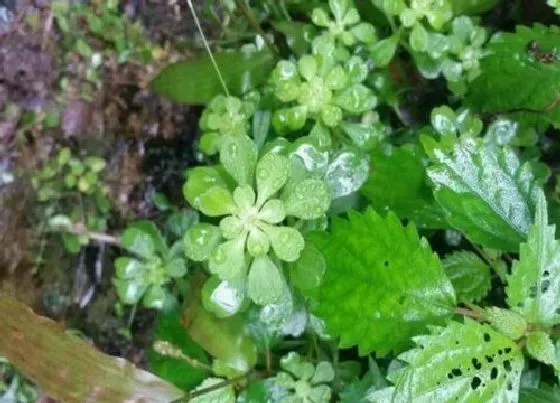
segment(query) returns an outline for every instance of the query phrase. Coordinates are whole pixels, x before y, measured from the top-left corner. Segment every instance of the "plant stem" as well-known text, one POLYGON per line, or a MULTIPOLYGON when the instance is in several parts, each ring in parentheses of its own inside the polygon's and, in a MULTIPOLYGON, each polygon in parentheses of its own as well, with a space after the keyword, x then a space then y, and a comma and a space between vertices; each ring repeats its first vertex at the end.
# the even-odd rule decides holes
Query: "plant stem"
POLYGON ((461 315, 470 317, 477 320, 481 320, 481 317, 479 313, 470 309, 461 307, 456 307, 455 309, 455 313, 461 315))
POLYGON ((255 376, 254 372, 248 372, 247 374, 234 378, 220 382, 206 388, 201 389, 190 392, 188 395, 187 401, 195 397, 200 396, 205 394, 222 388, 238 382, 255 376))

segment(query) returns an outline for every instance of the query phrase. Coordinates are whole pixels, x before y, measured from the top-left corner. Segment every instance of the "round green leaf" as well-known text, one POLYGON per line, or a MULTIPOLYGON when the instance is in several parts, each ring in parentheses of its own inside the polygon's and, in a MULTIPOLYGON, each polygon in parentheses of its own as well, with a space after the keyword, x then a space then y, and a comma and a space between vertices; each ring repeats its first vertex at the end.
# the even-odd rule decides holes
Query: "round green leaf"
POLYGON ((125 304, 136 304, 142 296, 146 292, 147 286, 142 280, 135 279, 133 280, 113 278, 113 283, 115 287, 120 300, 125 304))
POLYGON ((202 213, 208 216, 220 216, 230 214, 235 211, 236 207, 233 197, 229 190, 219 186, 214 186, 198 197, 198 207, 202 213))
POLYGON ((315 288, 320 285, 326 269, 326 262, 322 253, 310 243, 306 243, 304 248, 298 260, 289 265, 290 271, 290 277, 294 286, 295 286, 302 290, 307 290, 315 288))
POLYGON ((205 261, 209 259, 212 252, 218 244, 221 238, 220 229, 207 223, 197 223, 190 228, 184 235, 183 240, 186 256, 195 261, 205 261))
POLYGON ((277 224, 283 221, 286 216, 283 202, 277 199, 273 199, 266 202, 257 215, 258 219, 266 222, 270 224, 277 224))
POLYGON ((249 233, 247 241, 247 249, 250 254, 254 257, 266 255, 268 253, 270 246, 270 242, 268 236, 262 231, 254 226, 249 233))
POLYGON ((122 245, 129 251, 143 257, 148 258, 155 254, 155 248, 154 241, 150 235, 144 231, 134 227, 132 228, 127 228, 122 235, 121 238, 122 245))
POLYGON ((209 262, 209 268, 212 273, 218 275, 221 279, 228 280, 242 277, 246 274, 247 264, 245 254, 245 237, 244 236, 225 242, 219 245, 211 254, 209 262))
POLYGON ((166 262, 164 267, 167 276, 174 278, 178 278, 182 277, 186 274, 187 270, 186 263, 183 258, 175 258, 166 262))
POLYGON ((393 36, 386 39, 380 41, 374 44, 371 48, 371 56, 373 60, 379 67, 383 67, 389 64, 393 58, 397 49, 398 41, 398 36, 393 36))
POLYGON ((237 313, 240 309, 245 299, 245 291, 244 282, 240 281, 223 281, 213 275, 204 285, 201 292, 202 296, 202 303, 205 309, 213 313, 219 318, 223 318, 231 316, 237 313))
POLYGON ((198 209, 199 205, 198 200, 200 195, 204 193, 214 186, 220 186, 226 188, 227 186, 222 176, 216 167, 201 166, 191 169, 188 173, 188 178, 183 188, 183 193, 186 200, 194 207, 198 209))
POLYGON ((281 260, 289 262, 292 262, 298 259, 305 245, 303 237, 299 231, 293 228, 287 227, 277 227, 269 225, 263 226, 262 227, 269 239, 272 247, 277 257, 281 260))
POLYGON ((121 279, 131 279, 139 276, 144 270, 144 266, 137 260, 132 258, 126 257, 120 257, 115 260, 116 276, 121 279))
POLYGON ((309 220, 319 218, 328 210, 331 200, 329 187, 323 181, 312 179, 308 179, 295 186, 288 196, 284 204, 286 215, 291 215, 302 219, 309 220))
POLYGON ((256 196, 254 191, 250 185, 241 185, 243 186, 238 186, 235 190, 233 194, 233 198, 236 204, 240 210, 245 210, 252 207, 255 203, 256 196))
POLYGON ((144 306, 148 308, 160 309, 163 308, 167 298, 166 291, 162 286, 153 285, 148 288, 145 294, 142 301, 144 306))

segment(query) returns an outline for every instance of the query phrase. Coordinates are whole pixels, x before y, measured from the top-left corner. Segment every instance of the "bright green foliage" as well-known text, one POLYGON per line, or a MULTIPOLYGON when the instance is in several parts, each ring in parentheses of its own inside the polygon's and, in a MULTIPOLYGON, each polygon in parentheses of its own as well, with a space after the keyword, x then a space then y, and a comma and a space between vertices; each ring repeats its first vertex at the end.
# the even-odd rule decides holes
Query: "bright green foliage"
POLYGON ((489 307, 484 310, 484 320, 488 321, 497 331, 515 341, 520 339, 527 331, 528 325, 524 318, 520 314, 506 309, 495 307, 489 307))
MULTIPOLYGON (((152 348, 148 351, 149 367, 150 371, 162 378, 187 391, 199 384, 204 378, 208 376, 208 372, 193 366, 181 358, 168 355, 163 355, 152 348)), ((208 359, 202 348, 193 341, 185 331, 181 323, 181 316, 179 311, 176 310, 166 314, 158 316, 157 322, 155 330, 154 341, 161 341, 170 343, 177 348, 184 354, 203 363, 208 363, 208 359)))
POLYGON ((556 369, 560 369, 560 362, 553 342, 548 334, 542 331, 535 332, 532 332, 527 335, 526 344, 527 351, 531 356, 539 361, 552 366, 556 369))
POLYGON ((555 10, 556 14, 560 14, 560 1, 558 0, 547 0, 547 4, 551 7, 555 8, 555 10))
MULTIPOLYGON (((231 384, 208 392, 200 395, 189 400, 190 402, 195 403, 236 403, 235 392, 233 387, 231 384)), ((215 378, 207 378, 196 388, 193 391, 195 392, 202 389, 210 388, 227 380, 224 379, 215 378)))
POLYGON ((328 29, 328 35, 332 35, 336 39, 341 41, 344 46, 352 46, 359 42, 368 44, 376 41, 376 36, 375 28, 370 23, 360 22, 360 16, 357 9, 354 6, 352 0, 329 0, 329 6, 333 19, 321 8, 314 9, 311 18, 314 24, 320 27, 324 27, 328 29))
POLYGON ((465 402, 487 402, 494 401, 515 402, 518 398, 520 377, 524 362, 523 356, 518 346, 509 339, 496 332, 488 326, 479 324, 466 318, 464 325, 453 321, 445 327, 433 327, 430 335, 414 337, 417 348, 400 355, 399 358, 407 363, 405 369, 391 375, 396 387, 392 402, 415 402, 454 401, 458 399, 465 402))
POLYGON ((200 121, 200 125, 204 133, 201 138, 200 143, 200 147, 203 152, 210 155, 217 153, 221 144, 221 137, 226 135, 243 136, 249 134, 249 120, 255 111, 255 104, 251 101, 245 101, 235 97, 228 97, 220 95, 212 100, 204 111, 200 121))
POLYGON ((519 242, 525 239, 534 213, 538 188, 533 182, 533 176, 529 164, 522 164, 511 149, 481 144, 479 140, 464 136, 454 145, 452 151, 448 153, 432 139, 425 138, 424 145, 432 161, 428 169, 428 175, 434 187, 434 197, 445 212, 446 219, 453 227, 464 232, 470 240, 486 247, 512 251, 517 250, 519 242))
POLYGON ((20 374, 8 360, 0 356, 0 401, 5 402, 32 403, 38 401, 40 395, 40 391, 37 386, 20 374))
POLYGON ((51 212, 45 218, 49 223, 50 229, 62 232, 62 238, 65 248, 71 253, 78 253, 82 246, 87 245, 89 241, 86 229, 97 231, 105 231, 110 205, 102 179, 106 164, 102 158, 93 156, 85 156, 81 158, 75 156, 69 148, 65 147, 60 149, 56 156, 47 161, 43 167, 33 174, 31 181, 37 194, 38 201, 52 206, 56 206, 56 210, 49 208, 45 210, 51 212), (76 197, 80 198, 82 204, 75 204, 76 197))
POLYGON ((519 261, 514 262, 508 281, 507 295, 509 305, 515 310, 523 315, 530 322, 550 326, 560 323, 560 243, 555 238, 555 225, 548 225, 547 207, 544 195, 540 192, 534 224, 530 228, 528 238, 526 243, 521 244, 520 248, 519 261))
POLYGON ((438 258, 431 250, 425 239, 420 239, 413 224, 403 227, 397 217, 391 213, 385 219, 370 209, 363 214, 350 212, 348 221, 339 219, 333 221, 330 233, 317 233, 311 238, 315 246, 326 256, 327 268, 323 282, 316 296, 316 314, 325 320, 329 333, 340 336, 340 344, 344 347, 358 345, 361 355, 373 351, 382 356, 392 351, 397 351, 409 345, 410 337, 422 333, 428 324, 441 323, 452 314, 455 303, 453 288, 446 276, 438 258), (364 318, 357 322, 356 317, 364 318))
POLYGON ((443 215, 433 198, 432 191, 428 185, 424 160, 426 156, 418 145, 406 145, 401 147, 391 147, 375 150, 371 153, 371 163, 373 167, 367 181, 361 189, 361 192, 378 212, 393 211, 402 219, 408 218, 414 220, 419 227, 438 228, 443 228, 447 226, 443 219, 443 215), (398 176, 399 180, 395 181, 398 176))
POLYGON ((376 107, 377 99, 370 88, 363 85, 368 73, 367 63, 357 56, 350 57, 344 64, 336 63, 325 49, 324 51, 302 56, 297 63, 285 60, 280 61, 272 73, 271 78, 276 98, 286 104, 285 108, 279 109, 274 113, 272 123, 277 133, 282 134, 302 129, 308 119, 313 119, 316 123, 332 128, 340 125, 345 115, 357 115, 376 107))
POLYGON ((554 26, 548 27, 539 25, 532 27, 518 26, 516 33, 498 33, 492 39, 488 49, 490 53, 481 63, 482 74, 473 82, 469 89, 466 100, 467 104, 477 110, 488 112, 503 112, 507 111, 527 113, 557 127, 560 127, 560 107, 554 103, 558 98, 560 90, 560 65, 558 57, 560 38, 560 29, 554 26))
POLYGON ((278 384, 288 389, 291 393, 279 401, 283 403, 326 403, 330 402, 332 393, 328 383, 333 381, 335 374, 331 363, 327 361, 320 362, 316 365, 306 361, 298 354, 294 352, 291 352, 281 359, 280 366, 283 371, 278 373, 275 379, 278 384))
POLYGON ((294 262, 299 259, 305 244, 303 237, 298 230, 280 224, 289 216, 304 219, 315 219, 321 217, 330 205, 329 187, 323 182, 315 179, 307 179, 282 194, 282 198, 276 198, 288 182, 290 174, 290 162, 286 157, 271 153, 266 154, 257 162, 257 147, 247 136, 228 136, 222 143, 220 158, 223 168, 239 184, 232 193, 219 179, 198 181, 196 176, 190 176, 185 189, 186 195, 201 212, 209 216, 226 216, 220 220, 219 228, 203 224, 196 225, 186 233, 184 239, 185 250, 190 259, 208 262, 210 272, 223 280, 246 281, 246 293, 256 304, 265 305, 277 302, 285 292, 286 284, 279 261, 294 262), (190 185, 191 177, 194 182, 190 185))
POLYGON ((399 12, 400 19, 403 25, 409 27, 415 24, 419 20, 426 18, 430 25, 437 30, 441 29, 443 25, 453 17, 452 0, 410 0, 410 4, 408 8, 406 8, 399 12))
POLYGON ((142 299, 143 306, 160 309, 173 304, 174 297, 165 286, 173 279, 183 277, 186 273, 187 267, 180 248, 175 246, 169 250, 161 234, 152 222, 141 221, 129 226, 122 235, 121 240, 124 248, 136 255, 136 258, 126 257, 120 257, 116 259, 115 264, 116 272, 113 281, 120 299, 125 304, 136 304, 142 299))
POLYGON ((443 266, 447 275, 453 284, 458 302, 465 303, 469 303, 478 301, 487 295, 491 285, 490 278, 490 269, 487 264, 474 253, 466 251, 459 251, 446 256, 442 261, 443 266))

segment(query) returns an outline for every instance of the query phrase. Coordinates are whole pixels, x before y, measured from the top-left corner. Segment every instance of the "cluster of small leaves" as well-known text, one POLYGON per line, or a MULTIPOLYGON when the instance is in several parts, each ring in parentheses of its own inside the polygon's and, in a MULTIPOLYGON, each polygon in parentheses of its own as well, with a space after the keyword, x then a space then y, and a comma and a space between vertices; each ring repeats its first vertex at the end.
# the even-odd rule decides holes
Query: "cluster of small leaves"
POLYGON ((124 248, 135 255, 135 257, 118 257, 115 262, 115 277, 113 281, 121 302, 125 304, 137 304, 141 299, 143 306, 159 309, 172 307, 175 303, 175 296, 170 291, 168 286, 173 279, 185 276, 187 269, 187 265, 182 248, 182 244, 178 242, 169 248, 161 233, 151 221, 139 221, 128 226, 121 236, 121 241, 124 248))
POLYGON ((77 252, 81 246, 88 244, 87 230, 100 231, 105 231, 110 205, 102 179, 102 175, 106 166, 105 160, 99 157, 91 156, 80 157, 73 155, 71 150, 66 147, 60 149, 56 155, 45 163, 43 167, 32 174, 31 180, 36 192, 38 201, 49 207, 44 210, 51 229, 62 231, 65 247, 71 252, 77 252), (73 234, 72 228, 82 234, 73 234))
POLYGON ((133 22, 124 14, 119 12, 119 2, 114 0, 86 4, 78 2, 54 1, 50 7, 57 26, 65 35, 65 40, 63 44, 68 51, 65 57, 72 58, 77 54, 86 62, 85 79, 94 84, 100 84, 100 71, 102 66, 110 57, 115 56, 119 64, 134 60, 147 63, 152 60, 155 47, 146 39, 143 27, 139 22, 133 22))
MULTIPOLYGON (((558 128, 558 27, 518 27, 516 33, 498 33, 488 42, 488 33, 477 16, 497 3, 493 0, 373 0, 373 7, 389 25, 373 25, 374 14, 363 19, 351 0, 331 0, 296 6, 294 15, 306 15, 315 28, 287 46, 295 53, 279 60, 263 87, 229 96, 217 96, 203 113, 201 151, 218 157, 217 164, 189 168, 183 194, 191 207, 201 213, 201 220, 184 233, 180 248, 192 265, 195 280, 183 319, 190 336, 214 358, 211 366, 202 366, 212 375, 193 391, 196 401, 288 402, 369 401, 419 402, 446 401, 519 401, 519 397, 551 396, 560 370, 560 346, 557 335, 560 324, 560 246, 552 220, 557 221, 557 200, 547 204, 545 191, 551 168, 541 162, 544 154, 554 149, 543 130, 550 124, 558 128), (446 78, 450 103, 432 110, 427 126, 411 129, 394 122, 392 111, 407 126, 397 93, 405 88, 387 89, 383 77, 398 86, 400 70, 416 70, 426 79, 446 78), (359 362, 342 361, 341 349, 350 349, 343 354, 375 355, 365 376, 359 362), (551 367, 537 376, 530 371, 536 365, 551 367), (244 389, 237 398, 234 383, 244 389), (247 373, 246 383, 235 377, 247 373), (378 33, 391 33, 380 41, 378 33)), ((183 255, 160 253, 158 264, 183 255)), ((196 367, 184 349, 175 355, 196 367)), ((272 24, 290 40, 286 24, 272 24)), ((231 13, 242 7, 237 2, 229 8, 231 13)), ((137 264, 148 267, 149 256, 137 264)))
POLYGON ((400 41, 407 41, 405 48, 413 55, 417 67, 424 77, 431 79, 435 78, 442 74, 449 83, 450 88, 458 93, 464 93, 466 89, 466 84, 476 78, 480 73, 480 61, 483 55, 482 48, 487 39, 487 33, 485 29, 474 22, 473 18, 466 16, 456 16, 454 12, 454 5, 451 0, 409 1, 374 0, 374 3, 391 19, 397 16, 402 25, 401 29, 393 33, 391 37, 384 39, 373 49, 372 58, 385 66, 393 57, 400 41))
POLYGON ((11 363, 4 358, 0 356, 0 401, 11 402, 31 403, 36 402, 39 398, 39 391, 38 387, 28 380, 15 369, 11 363))
POLYGON ((560 14, 560 1, 556 0, 547 0, 547 3, 549 6, 554 8, 556 13, 559 14, 560 14))

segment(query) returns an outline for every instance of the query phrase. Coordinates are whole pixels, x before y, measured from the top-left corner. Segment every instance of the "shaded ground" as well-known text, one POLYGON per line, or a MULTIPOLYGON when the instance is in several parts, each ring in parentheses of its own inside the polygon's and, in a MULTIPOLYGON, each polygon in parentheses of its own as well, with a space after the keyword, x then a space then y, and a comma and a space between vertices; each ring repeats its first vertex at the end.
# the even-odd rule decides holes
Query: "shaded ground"
POLYGON ((152 191, 163 191, 178 204, 182 202, 181 189, 185 170, 193 160, 192 145, 197 133, 199 110, 175 105, 151 94, 145 87, 146 80, 163 64, 179 56, 169 49, 193 37, 192 24, 184 1, 171 6, 169 1, 131 0, 122 5, 122 11, 134 19, 145 22, 147 39, 156 43, 166 52, 160 60, 145 65, 134 61, 123 64, 109 59, 100 70, 100 82, 87 101, 74 90, 83 82, 84 62, 60 47, 65 37, 53 21, 49 0, 2 0, 0 4, 0 244, 0 290, 13 294, 36 310, 83 332, 105 351, 141 364, 145 361, 144 349, 149 341, 154 318, 153 312, 139 309, 133 317, 128 311, 119 317, 115 313, 116 296, 111 285, 112 263, 116 251, 107 244, 92 244, 73 257, 65 252, 59 238, 42 230, 46 226, 28 176, 61 146, 103 157, 109 163, 104 180, 113 206, 107 232, 118 233, 126 222, 136 218, 152 218, 158 214, 151 201, 152 191), (27 115, 53 109, 59 110, 59 123, 51 127, 44 121, 26 122, 27 115), (69 77, 70 87, 61 91, 61 81, 69 77), (134 340, 121 332, 128 325, 134 340))

